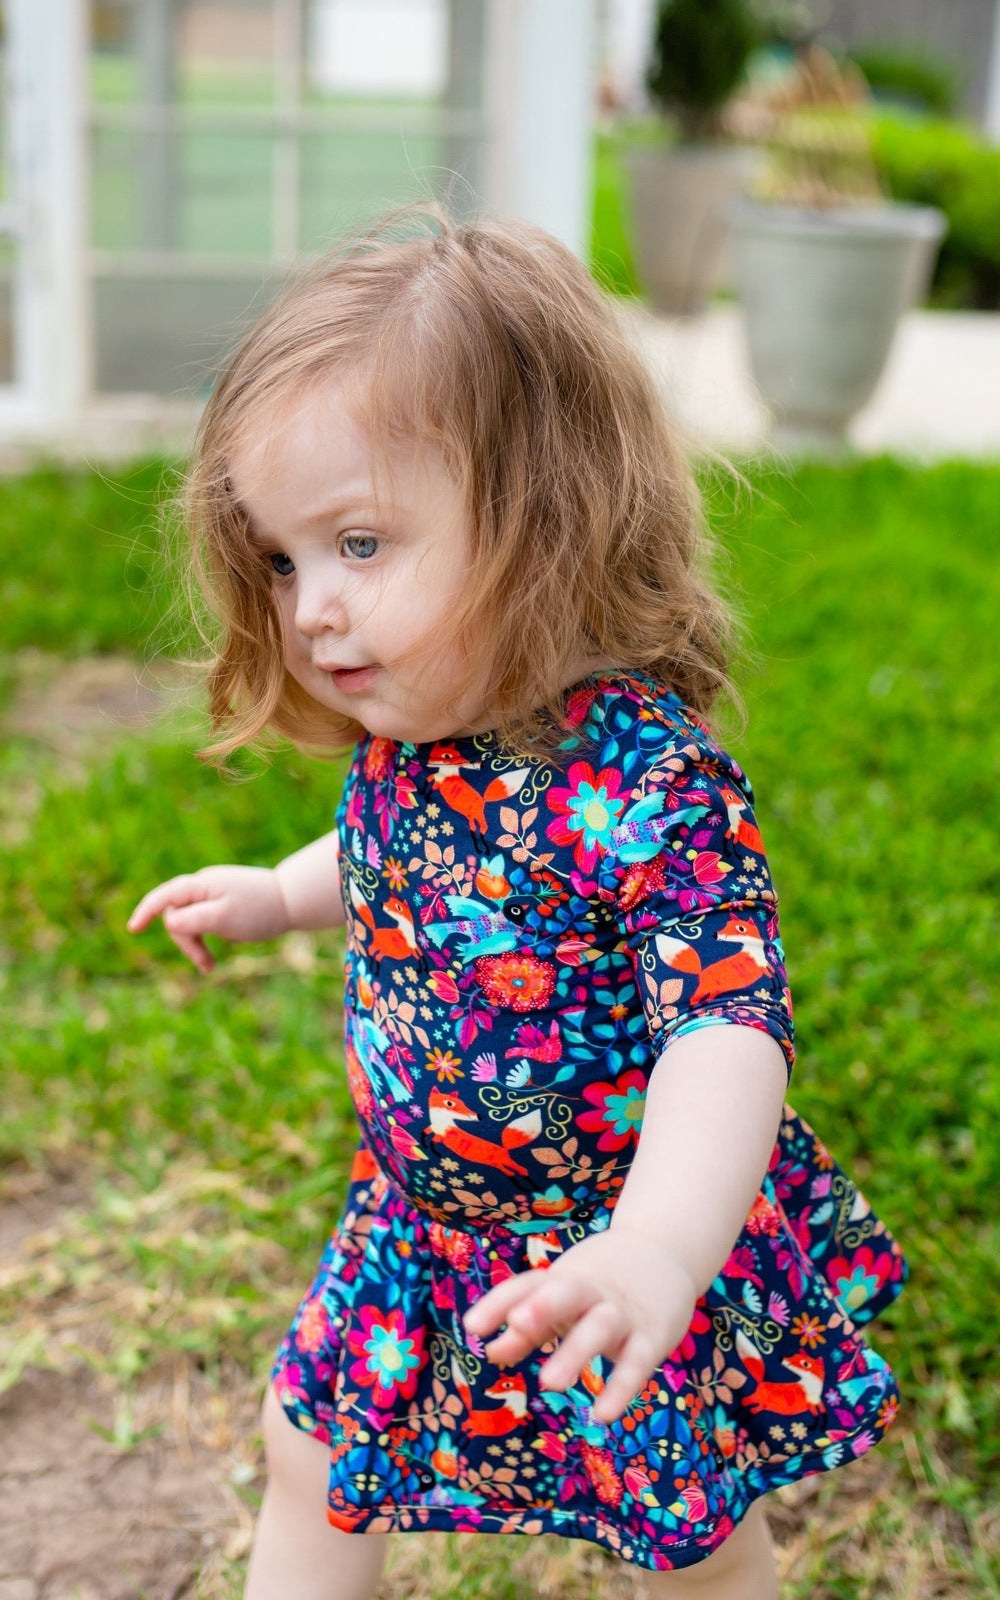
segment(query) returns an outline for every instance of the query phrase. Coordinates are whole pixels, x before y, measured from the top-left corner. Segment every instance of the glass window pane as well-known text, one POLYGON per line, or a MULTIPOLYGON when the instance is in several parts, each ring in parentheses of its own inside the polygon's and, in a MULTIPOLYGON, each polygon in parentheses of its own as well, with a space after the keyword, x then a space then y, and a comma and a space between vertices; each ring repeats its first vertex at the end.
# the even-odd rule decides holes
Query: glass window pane
POLYGON ((151 250, 266 258, 271 252, 271 213, 273 186, 274 134, 264 131, 193 129, 178 133, 142 132, 101 127, 93 132, 91 186, 92 240, 95 248, 116 251, 151 250))
POLYGON ((222 276, 158 274, 96 276, 93 281, 92 313, 95 331, 96 367, 95 381, 98 392, 136 392, 177 396, 207 395, 222 362, 280 287, 280 278, 245 273, 222 276))
POLYGON ((175 0, 176 98, 181 104, 193 106, 246 106, 263 108, 274 104, 276 79, 274 10, 271 0, 185 0, 178 6, 175 0))
POLYGON ((89 84, 91 102, 98 106, 136 104, 140 98, 140 79, 134 43, 136 0, 90 0, 90 35, 89 84))
POLYGON ((272 0, 90 0, 90 98, 96 106, 185 104, 195 106, 272 105, 275 93, 274 25, 272 0))
POLYGON ((440 141, 432 131, 410 134, 405 141, 397 135, 345 130, 302 135, 300 150, 300 248, 306 251, 323 250, 345 231, 370 223, 389 209, 408 201, 431 198, 436 192, 435 179, 447 184, 448 176, 440 171, 440 141))
POLYGON ((310 88, 317 94, 376 98, 437 98, 444 89, 447 67, 448 12, 444 0, 315 0, 309 10, 307 63, 310 88))

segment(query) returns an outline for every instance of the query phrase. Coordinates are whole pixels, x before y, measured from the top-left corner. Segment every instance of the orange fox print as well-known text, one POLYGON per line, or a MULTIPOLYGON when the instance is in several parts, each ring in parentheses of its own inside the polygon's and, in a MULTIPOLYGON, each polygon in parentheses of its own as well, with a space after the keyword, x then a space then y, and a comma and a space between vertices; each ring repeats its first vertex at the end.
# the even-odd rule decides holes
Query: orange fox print
POLYGON ((349 898, 355 914, 373 936, 366 942, 371 955, 376 959, 386 958, 400 960, 419 957, 419 952, 412 911, 398 896, 389 896, 384 903, 383 912, 392 920, 390 926, 377 924, 370 906, 353 879, 349 886, 349 898))
POLYGON ((764 855, 764 848, 762 837, 758 828, 742 814, 749 809, 747 801, 734 788, 723 784, 718 792, 726 807, 729 832, 741 847, 755 854, 764 855))
POLYGON ((510 1150, 531 1142, 541 1131, 541 1119, 537 1110, 508 1124, 502 1130, 500 1144, 486 1140, 457 1126, 460 1120, 478 1121, 477 1113, 452 1092, 434 1087, 428 1097, 431 1124, 426 1131, 435 1139, 461 1158, 506 1174, 527 1177, 528 1171, 512 1158, 510 1150))
POLYGON ((698 950, 686 941, 663 933, 655 939, 657 954, 673 970, 689 974, 698 974, 698 984, 686 1003, 690 1005, 713 1000, 723 994, 754 987, 769 970, 763 937, 757 925, 750 919, 732 915, 716 933, 715 940, 738 946, 736 953, 703 966, 698 950))
POLYGON ((461 1425, 467 1434, 482 1437, 498 1437, 508 1434, 523 1423, 527 1414, 527 1385, 523 1375, 516 1372, 504 1372, 485 1392, 486 1396, 501 1402, 497 1407, 489 1409, 472 1409, 472 1393, 460 1366, 453 1354, 451 1363, 454 1384, 467 1410, 461 1425))
POLYGON ((461 776, 462 770, 479 771, 479 763, 466 761, 455 746, 448 744, 438 744, 433 747, 428 764, 431 785, 441 794, 449 809, 464 818, 477 833, 485 835, 488 827, 485 804, 509 799, 516 794, 529 774, 530 769, 525 767, 505 772, 492 780, 480 791, 461 776))
POLYGON ((820 1359, 801 1350, 781 1362, 784 1367, 796 1375, 791 1382, 763 1381, 764 1364, 759 1352, 742 1332, 737 1329, 736 1338, 737 1352, 752 1379, 756 1379, 756 1387, 745 1401, 747 1408, 756 1413, 766 1411, 785 1416, 794 1416, 807 1411, 819 1413, 822 1409, 822 1394, 824 1378, 824 1365, 820 1359))

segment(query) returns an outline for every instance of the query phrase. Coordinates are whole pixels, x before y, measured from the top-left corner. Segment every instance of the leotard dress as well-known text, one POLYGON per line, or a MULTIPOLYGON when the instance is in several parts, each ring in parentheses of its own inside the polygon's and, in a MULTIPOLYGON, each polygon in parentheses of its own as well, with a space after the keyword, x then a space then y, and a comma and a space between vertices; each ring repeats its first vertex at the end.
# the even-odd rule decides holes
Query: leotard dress
POLYGON ((616 672, 586 679, 567 696, 568 738, 556 762, 514 755, 488 733, 418 746, 369 737, 358 747, 338 814, 347 934, 346 1061, 362 1134, 343 1215, 277 1357, 273 1381, 290 1418, 330 1447, 329 1518, 338 1529, 559 1533, 593 1541, 646 1569, 685 1567, 707 1557, 765 1491, 864 1454, 890 1425, 899 1403, 892 1373, 859 1329, 898 1295, 906 1270, 895 1240, 810 1128, 787 1106, 768 1172, 734 1249, 697 1307, 688 1333, 616 1424, 595 1423, 591 1406, 604 1381, 599 1357, 566 1394, 541 1389, 537 1375, 550 1347, 501 1369, 463 1329, 462 1315, 492 1285, 525 1268, 543 1269, 587 1233, 607 1228, 639 1137, 647 1081, 669 1040, 695 1029, 733 1023, 766 1031, 793 1061, 791 1012, 772 884, 745 775, 671 691, 645 677, 616 672))

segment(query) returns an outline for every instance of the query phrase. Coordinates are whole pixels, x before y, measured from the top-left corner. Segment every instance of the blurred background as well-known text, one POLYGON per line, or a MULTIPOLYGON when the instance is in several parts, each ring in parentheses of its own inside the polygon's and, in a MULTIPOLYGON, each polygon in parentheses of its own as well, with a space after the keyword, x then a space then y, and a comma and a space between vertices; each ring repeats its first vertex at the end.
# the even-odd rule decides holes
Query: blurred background
MULTIPOLYGON (((792 1097, 904 1245, 913 1279, 871 1336, 898 1372, 904 1405, 886 1444, 852 1465, 768 1497, 785 1600, 994 1600, 1000 1591, 995 1305, 998 1301, 996 712, 1000 450, 1000 0, 0 0, 0 1351, 0 1600, 238 1600, 264 1479, 258 1412, 271 1358, 341 1204, 357 1138, 342 1049, 342 931, 225 950, 207 979, 191 970, 160 928, 130 938, 126 916, 152 883, 216 860, 269 865, 331 827, 343 768, 285 749, 236 756, 224 774, 194 758, 209 737, 184 586, 189 557, 176 506, 195 421, 224 355, 298 262, 398 203, 431 195, 540 222, 589 262, 692 442, 721 577, 750 639, 737 673, 748 716, 720 707, 716 725, 752 779, 780 902, 800 1047, 792 1097)), ((636 1574, 580 1542, 425 1535, 396 1540, 382 1600, 629 1600, 636 1574)))
MULTIPOLYGON (((172 421, 180 439, 222 356, 296 262, 406 199, 444 195, 459 213, 480 208, 535 219, 593 261, 601 280, 621 296, 649 295, 661 316, 705 307, 657 299, 654 268, 635 261, 649 206, 626 172, 634 146, 691 142, 690 107, 668 81, 653 85, 655 0, 46 0, 3 0, 0 135, 0 439, 141 441, 135 427, 172 421)), ((947 229, 931 294, 937 306, 994 310, 1000 301, 997 138, 1000 133, 1000 27, 995 0, 762 0, 734 9, 754 16, 755 35, 737 39, 746 18, 674 22, 664 45, 712 104, 697 133, 747 151, 775 143, 774 91, 807 49, 823 46, 848 74, 848 119, 863 122, 880 193, 942 208, 947 229)), ((733 291, 732 270, 711 283, 709 293, 733 291)))

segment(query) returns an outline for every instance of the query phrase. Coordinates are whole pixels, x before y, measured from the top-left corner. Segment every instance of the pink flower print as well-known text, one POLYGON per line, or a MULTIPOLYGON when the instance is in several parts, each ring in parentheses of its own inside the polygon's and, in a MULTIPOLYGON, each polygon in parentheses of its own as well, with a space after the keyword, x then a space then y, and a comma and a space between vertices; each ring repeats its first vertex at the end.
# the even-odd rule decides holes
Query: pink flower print
POLYGON ((593 1486, 599 1500, 612 1507, 620 1505, 624 1492, 624 1485, 615 1468, 613 1456, 609 1450, 583 1442, 581 1446, 581 1458, 588 1479, 593 1486))
POLYGON ((363 767, 365 777, 371 782, 379 782, 387 778, 393 769, 396 748, 392 741, 379 737, 372 737, 365 755, 363 767))
POLYGON ((320 1299, 312 1299, 304 1308, 296 1336, 296 1342, 299 1348, 314 1353, 319 1350, 326 1335, 328 1324, 327 1314, 320 1299))
POLYGON ((630 1144, 637 1146, 645 1107, 646 1075, 637 1068, 629 1068, 614 1081, 585 1085, 582 1097, 598 1109, 580 1113, 577 1120, 583 1131, 600 1134, 597 1142, 598 1150, 618 1151, 630 1144))
POLYGON ((691 1361, 695 1356, 697 1348, 696 1341, 696 1336, 705 1334, 712 1329, 712 1321, 700 1303, 696 1304, 692 1320, 688 1330, 675 1352, 672 1353, 672 1359, 678 1360, 683 1363, 691 1361))
POLYGON ((545 1456, 553 1461, 564 1462, 567 1456, 566 1444, 562 1436, 550 1431, 545 1431, 540 1434, 535 1447, 545 1456))
POLYGON ((476 979, 492 1004, 521 1012, 543 1008, 551 998, 557 974, 553 965, 529 953, 512 952, 504 955, 480 957, 474 964, 476 979))
POLYGON ((715 887, 722 883, 730 868, 722 863, 722 857, 715 851, 700 851, 695 855, 692 866, 693 875, 700 886, 708 888, 715 887))
POLYGON ((625 799, 619 795, 623 774, 612 768, 603 768, 597 774, 587 762, 575 762, 568 769, 568 787, 552 787, 546 796, 549 809, 558 815, 547 827, 547 836, 558 844, 574 846, 574 859, 582 872, 592 872, 609 847, 612 833, 625 806, 625 799))
POLYGON ((892 1258, 888 1252, 875 1254, 868 1245, 858 1247, 849 1260, 840 1256, 831 1261, 826 1270, 837 1297, 849 1314, 865 1305, 891 1276, 892 1258))
POLYGON ((397 1397, 411 1398, 415 1392, 419 1373, 428 1358, 423 1346, 424 1330, 421 1326, 408 1334, 402 1312, 397 1309, 385 1312, 377 1307, 360 1307, 358 1315, 361 1326, 351 1330, 348 1336, 349 1352, 359 1358, 351 1364, 350 1373, 352 1380, 372 1389, 372 1402, 381 1409, 391 1406, 397 1397))

